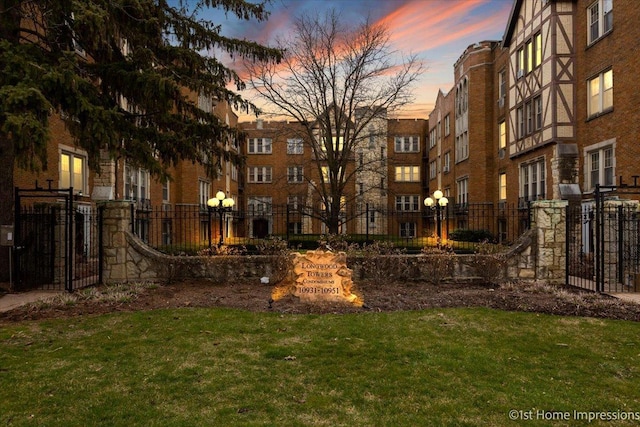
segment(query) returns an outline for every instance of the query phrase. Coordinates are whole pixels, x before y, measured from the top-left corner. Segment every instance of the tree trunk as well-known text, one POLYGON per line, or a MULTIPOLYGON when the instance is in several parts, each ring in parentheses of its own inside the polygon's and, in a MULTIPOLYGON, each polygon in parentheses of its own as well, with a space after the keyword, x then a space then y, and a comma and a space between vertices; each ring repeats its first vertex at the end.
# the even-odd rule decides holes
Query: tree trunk
MULTIPOLYGON (((0 225, 10 225, 14 224, 14 214, 13 210, 14 204, 14 169, 15 159, 13 147, 11 142, 0 134, 0 166, 0 196, 0 225)), ((0 246, 0 282, 9 282, 10 273, 9 254, 10 248, 5 246, 0 246)))

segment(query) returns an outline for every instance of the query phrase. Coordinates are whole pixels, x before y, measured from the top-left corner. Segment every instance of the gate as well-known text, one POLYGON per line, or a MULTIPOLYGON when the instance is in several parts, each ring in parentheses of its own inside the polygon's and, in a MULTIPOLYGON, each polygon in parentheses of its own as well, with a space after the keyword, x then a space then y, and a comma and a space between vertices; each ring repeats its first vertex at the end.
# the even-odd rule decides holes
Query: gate
POLYGON ((640 195, 640 187, 637 183, 638 177, 634 177, 634 185, 621 183, 617 186, 596 186, 595 199, 581 204, 570 204, 567 209, 567 263, 566 268, 568 284, 600 292, 614 293, 619 292, 640 292, 640 218, 638 210, 638 202, 624 196, 640 195))
POLYGON ((39 187, 36 181, 36 189, 23 189, 15 188, 15 216, 13 258, 14 262, 13 267, 16 290, 43 289, 72 291, 79 288, 102 283, 102 209, 77 203, 74 199, 73 188, 65 189, 51 188, 51 181, 46 189, 39 187))

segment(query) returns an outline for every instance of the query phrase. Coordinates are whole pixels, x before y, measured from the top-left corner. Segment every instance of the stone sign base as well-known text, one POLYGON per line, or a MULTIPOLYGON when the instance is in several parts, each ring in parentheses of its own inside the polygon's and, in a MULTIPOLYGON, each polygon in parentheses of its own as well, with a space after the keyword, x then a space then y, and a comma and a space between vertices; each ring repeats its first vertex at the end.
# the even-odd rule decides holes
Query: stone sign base
POLYGON ((363 304, 362 298, 353 293, 352 270, 346 267, 346 254, 342 252, 335 253, 328 250, 319 249, 314 251, 309 251, 304 254, 294 253, 293 267, 286 280, 272 291, 272 299, 276 301, 290 293, 304 302, 346 302, 362 306, 363 304))

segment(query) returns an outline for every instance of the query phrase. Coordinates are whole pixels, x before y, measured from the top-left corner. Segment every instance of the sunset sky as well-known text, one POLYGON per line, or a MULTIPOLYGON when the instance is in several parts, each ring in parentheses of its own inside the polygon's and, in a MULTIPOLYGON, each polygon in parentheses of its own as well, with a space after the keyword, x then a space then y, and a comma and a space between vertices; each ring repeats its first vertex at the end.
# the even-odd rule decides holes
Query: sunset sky
MULTIPOLYGON (((372 21, 385 23, 390 30, 392 47, 400 52, 417 54, 426 66, 426 71, 415 87, 416 98, 415 103, 405 110, 401 117, 426 118, 432 109, 439 89, 446 93, 453 85, 453 65, 468 46, 476 42, 486 40, 500 40, 504 32, 513 0, 274 0, 268 7, 271 12, 268 21, 260 23, 234 20, 227 20, 223 14, 211 15, 211 20, 222 25, 223 35, 253 40, 265 44, 271 44, 276 36, 284 36, 290 31, 292 19, 301 14, 320 12, 333 8, 338 11, 345 22, 361 22, 368 15, 372 21)), ((241 117, 241 120, 250 120, 250 117, 241 117)))

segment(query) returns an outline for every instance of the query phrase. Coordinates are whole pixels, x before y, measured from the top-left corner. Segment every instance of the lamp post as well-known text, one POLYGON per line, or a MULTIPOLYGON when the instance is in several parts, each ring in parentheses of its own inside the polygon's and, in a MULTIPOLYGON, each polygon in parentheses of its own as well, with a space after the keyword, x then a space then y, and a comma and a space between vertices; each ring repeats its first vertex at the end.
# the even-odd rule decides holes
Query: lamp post
POLYGON ((436 215, 436 223, 438 242, 439 242, 442 236, 441 221, 441 213, 444 208, 446 208, 448 201, 447 197, 444 197, 442 190, 437 190, 433 192, 433 197, 429 197, 425 198, 424 203, 425 206, 432 209, 435 209, 436 215))
POLYGON ((225 213, 231 211, 235 203, 235 201, 231 198, 227 198, 223 191, 218 191, 214 198, 210 198, 207 202, 208 209, 209 215, 209 248, 211 249, 212 244, 211 241, 211 216, 212 212, 217 212, 219 216, 220 235, 220 239, 218 244, 220 247, 223 243, 223 219, 225 213))

